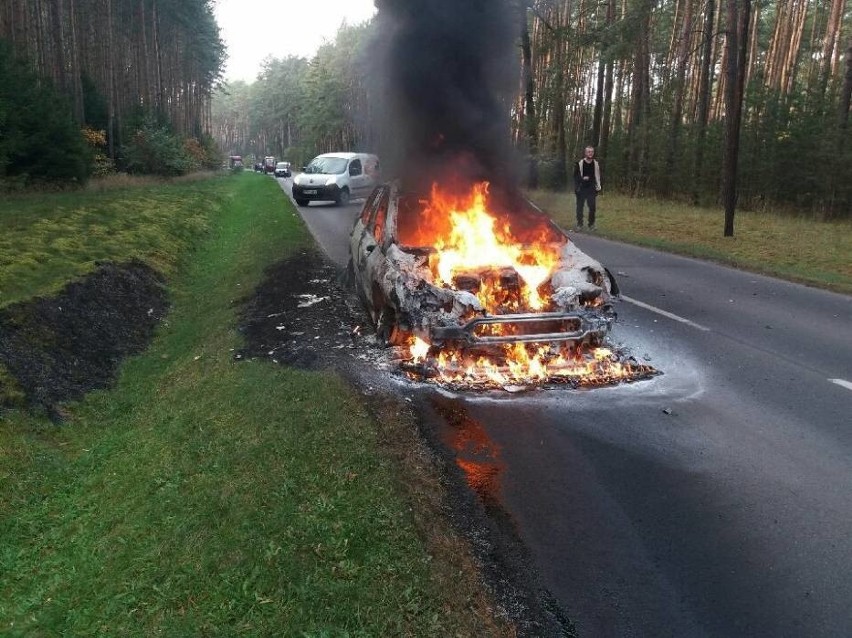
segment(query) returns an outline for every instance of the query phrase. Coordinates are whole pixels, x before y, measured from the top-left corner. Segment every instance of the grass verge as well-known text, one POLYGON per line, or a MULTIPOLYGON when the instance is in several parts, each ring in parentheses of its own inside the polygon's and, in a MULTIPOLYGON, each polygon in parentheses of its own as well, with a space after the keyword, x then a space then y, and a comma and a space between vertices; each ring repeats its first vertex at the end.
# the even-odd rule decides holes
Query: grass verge
POLYGON ((0 200, 0 307, 35 296, 52 294, 74 277, 93 271, 96 261, 141 259, 168 276, 175 271, 179 256, 185 254, 207 230, 211 213, 222 206, 227 180, 223 178, 192 182, 145 184, 117 190, 16 196, 0 200))
MULTIPOLYGON (((810 218, 738 210, 735 219, 735 238, 723 238, 723 210, 698 208, 675 202, 644 198, 640 199, 607 192, 598 199, 597 229, 600 236, 689 256, 708 259, 740 268, 846 293, 852 292, 852 221, 820 222, 810 218)), ((575 199, 573 193, 558 193, 546 191, 532 191, 530 197, 560 225, 567 228, 574 225, 575 199)))
MULTIPOLYGON (((237 303, 259 283, 264 266, 302 248, 310 238, 274 181, 247 174, 233 178, 170 188, 144 195, 151 206, 171 201, 171 214, 145 227, 167 228, 173 219, 196 216, 195 232, 148 258, 171 265, 173 310, 148 352, 127 362, 116 388, 95 393, 69 408, 67 424, 60 427, 21 411, 6 412, 0 424, 0 634, 12 636, 93 635, 370 636, 501 635, 464 567, 430 555, 436 544, 419 534, 408 496, 403 471, 383 446, 389 424, 378 427, 355 396, 335 374, 303 372, 260 362, 235 362, 231 352, 240 342, 235 327, 237 303), (185 259, 204 227, 204 241, 185 259)), ((58 285, 61 269, 50 264, 43 289, 58 285)), ((40 227, 35 213, 23 219, 31 227, 40 227)), ((114 201, 109 207, 117 215, 125 207, 114 201)), ((122 199, 118 191, 104 197, 122 199)))

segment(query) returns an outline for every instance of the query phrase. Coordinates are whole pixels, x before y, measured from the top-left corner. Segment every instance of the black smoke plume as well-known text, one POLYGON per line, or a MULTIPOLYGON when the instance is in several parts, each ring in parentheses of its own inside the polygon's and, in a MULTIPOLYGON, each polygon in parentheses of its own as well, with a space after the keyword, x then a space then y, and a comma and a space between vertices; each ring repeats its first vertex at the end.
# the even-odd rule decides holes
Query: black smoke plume
POLYGON ((434 181, 463 184, 485 179, 502 191, 514 192, 516 168, 510 133, 510 114, 513 90, 517 88, 518 64, 514 49, 517 39, 517 9, 513 9, 507 0, 376 0, 378 15, 371 63, 378 85, 375 94, 382 102, 379 128, 382 132, 381 152, 387 175, 402 178, 407 187, 422 191, 434 181))

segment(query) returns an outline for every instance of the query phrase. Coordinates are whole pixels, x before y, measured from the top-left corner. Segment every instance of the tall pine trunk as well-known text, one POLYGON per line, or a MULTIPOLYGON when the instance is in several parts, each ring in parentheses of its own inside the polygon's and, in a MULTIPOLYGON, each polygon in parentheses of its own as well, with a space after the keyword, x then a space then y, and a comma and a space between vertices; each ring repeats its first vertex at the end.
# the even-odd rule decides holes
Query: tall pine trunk
POLYGON ((838 127, 840 131, 839 137, 842 143, 844 137, 847 130, 850 110, 850 102, 852 102, 852 39, 850 39, 847 47, 845 59, 845 73, 841 89, 838 113, 838 127))
POLYGON ((712 85, 712 74, 713 70, 712 59, 715 17, 715 0, 708 0, 704 28, 702 36, 702 57, 698 98, 697 131, 695 166, 693 182, 693 203, 698 205, 700 190, 699 186, 704 170, 704 155, 709 115, 712 85))
POLYGON ((538 188, 539 177, 538 168, 538 148, 537 123, 535 114, 534 95, 534 80, 532 70, 532 52, 529 29, 529 25, 526 5, 521 5, 521 38, 523 65, 523 133, 528 154, 528 163, 527 184, 529 188, 534 189, 538 188))
POLYGON ((723 197, 725 208, 724 237, 734 236, 734 220, 737 198, 737 182, 740 133, 744 92, 744 82, 747 63, 748 43, 748 30, 750 22, 750 0, 727 0, 727 25, 726 46, 727 56, 725 103, 725 114, 726 122, 723 179, 723 197))
POLYGON ((680 135, 682 126, 683 110, 686 88, 685 78, 688 59, 692 17, 692 0, 684 0, 685 5, 676 56, 676 66, 674 88, 674 103, 673 107, 669 143, 666 160, 666 173, 664 179, 663 194, 670 194, 676 162, 680 147, 680 135))

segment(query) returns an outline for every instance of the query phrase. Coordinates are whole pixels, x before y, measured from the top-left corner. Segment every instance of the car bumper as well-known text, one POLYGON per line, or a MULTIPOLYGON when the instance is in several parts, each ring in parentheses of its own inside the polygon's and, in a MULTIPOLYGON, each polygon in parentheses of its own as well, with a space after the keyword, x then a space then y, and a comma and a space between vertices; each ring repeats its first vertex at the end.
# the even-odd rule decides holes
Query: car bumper
POLYGON ((459 342, 469 346, 478 346, 513 343, 549 343, 569 341, 576 342, 592 337, 601 339, 609 332, 616 318, 611 306, 601 310, 583 310, 564 312, 514 314, 508 315, 494 315, 476 318, 462 325, 450 326, 432 326, 430 333, 430 342, 437 345, 450 341, 459 342), (502 324, 507 334, 495 334, 488 328, 502 324))
POLYGON ((328 186, 312 185, 302 186, 293 184, 293 198, 299 200, 324 201, 337 201, 340 194, 340 190, 336 183, 328 186))

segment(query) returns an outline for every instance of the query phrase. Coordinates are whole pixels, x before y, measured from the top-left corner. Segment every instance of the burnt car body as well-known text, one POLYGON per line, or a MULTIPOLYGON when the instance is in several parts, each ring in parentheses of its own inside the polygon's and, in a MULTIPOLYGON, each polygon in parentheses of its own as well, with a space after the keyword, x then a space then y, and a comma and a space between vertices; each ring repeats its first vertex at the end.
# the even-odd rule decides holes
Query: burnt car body
POLYGON ((615 280, 602 265, 580 251, 552 221, 525 200, 523 204, 546 229, 548 240, 558 259, 547 280, 537 288, 545 302, 542 308, 532 313, 508 302, 513 290, 518 287, 519 273, 510 268, 479 268, 474 272, 458 273, 449 284, 436 282, 430 263, 438 251, 432 246, 417 245, 416 235, 403 228, 420 215, 417 207, 423 205, 416 195, 403 191, 398 182, 378 186, 366 201, 350 235, 351 273, 358 293, 376 327, 378 339, 387 345, 404 345, 413 335, 433 346, 451 345, 467 349, 486 350, 491 347, 514 343, 601 343, 616 318, 611 302, 618 292, 615 280), (498 283, 508 292, 505 307, 496 312, 486 310, 475 293, 490 281, 498 283))

